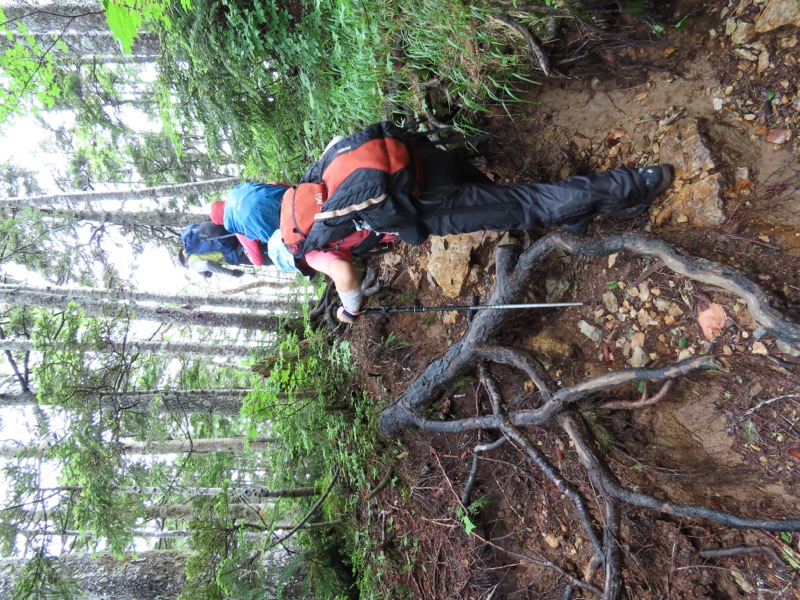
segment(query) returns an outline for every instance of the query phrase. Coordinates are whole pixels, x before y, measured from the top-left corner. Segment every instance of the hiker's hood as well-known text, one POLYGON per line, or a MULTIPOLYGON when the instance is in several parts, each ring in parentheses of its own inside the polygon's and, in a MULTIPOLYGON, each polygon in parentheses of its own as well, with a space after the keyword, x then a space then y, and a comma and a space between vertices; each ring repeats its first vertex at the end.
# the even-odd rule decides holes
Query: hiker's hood
POLYGON ((210 209, 210 218, 212 222, 216 224, 223 225, 225 201, 216 201, 211 204, 210 209))

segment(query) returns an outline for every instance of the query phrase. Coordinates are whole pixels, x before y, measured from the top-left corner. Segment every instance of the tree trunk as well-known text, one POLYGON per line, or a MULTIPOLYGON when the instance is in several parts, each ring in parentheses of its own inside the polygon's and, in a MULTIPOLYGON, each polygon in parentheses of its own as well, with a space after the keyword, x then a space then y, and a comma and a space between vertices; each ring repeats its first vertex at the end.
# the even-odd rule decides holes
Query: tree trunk
MULTIPOLYGON (((75 395, 89 406, 95 406, 104 410, 129 410, 150 414, 153 410, 153 406, 158 400, 158 409, 160 413, 212 414, 239 414, 244 397, 250 390, 236 389, 205 389, 203 390, 160 390, 108 393, 91 390, 74 390, 75 395)), ((17 393, 0 393, 0 407, 34 405, 38 404, 36 394, 32 392, 19 392, 17 393)), ((46 399, 42 404, 47 404, 46 399)))
MULTIPOLYGON (((171 539, 188 538, 193 532, 185 530, 132 530, 133 538, 158 539, 171 539)), ((48 532, 47 535, 52 536, 75 537, 81 536, 86 539, 92 539, 96 536, 88 532, 82 532, 75 530, 68 530, 63 532, 55 531, 48 532)), ((251 531, 241 534, 246 541, 261 541, 266 539, 268 531, 251 531)), ((319 529, 323 525, 331 526, 331 522, 321 524, 312 524, 301 529, 319 529)))
MULTIPOLYGON (((145 507, 145 520, 163 519, 184 520, 194 518, 197 514, 197 509, 193 506, 189 504, 169 504, 165 505, 158 505, 145 507)), ((274 507, 273 504, 260 504, 242 503, 240 504, 228 504, 227 516, 233 520, 242 519, 256 520, 266 515, 270 514, 274 507)))
MULTIPOLYGON (((13 294, 6 288, 7 295, 0 289, 0 301, 17 305, 34 306, 52 310, 65 310, 70 301, 75 301, 80 305, 87 316, 101 318, 111 317, 121 311, 131 312, 134 319, 191 326, 219 327, 263 331, 278 331, 280 319, 275 316, 240 311, 232 312, 205 310, 197 310, 191 306, 176 308, 160 306, 147 306, 140 304, 114 304, 95 296, 90 292, 88 298, 77 289, 59 294, 39 293, 29 288, 17 287, 13 294)), ((162 296, 173 300, 180 299, 173 296, 162 296)))
MULTIPOLYGON (((177 598, 185 584, 185 566, 187 554, 178 550, 141 552, 119 559, 106 555, 97 557, 87 554, 65 554, 53 559, 47 559, 61 577, 74 580, 82 593, 82 600, 173 600, 177 598)), ((21 561, 10 560, 0 562, 0 597, 11 598, 16 580, 7 567, 22 566, 21 561)))
MULTIPOLYGON (((100 288, 74 288, 54 286, 39 287, 18 285, 0 284, 0 303, 65 309, 71 300, 81 304, 87 301, 89 305, 95 304, 99 301, 105 306, 116 304, 117 306, 130 305, 134 311, 139 309, 125 301, 156 303, 160 305, 176 305, 184 307, 209 306, 222 307, 249 312, 260 311, 279 312, 286 307, 287 302, 278 298, 266 299, 255 297, 239 297, 186 294, 161 294, 149 292, 139 292, 123 288, 108 289, 100 288)), ((284 286, 289 292, 290 286, 284 286)))
MULTIPOLYGON (((227 488, 228 495, 233 498, 293 498, 314 496, 318 493, 314 487, 305 487, 286 489, 271 489, 263 486, 253 485, 237 486, 227 488)), ((187 487, 177 490, 181 495, 196 496, 215 496, 227 491, 221 487, 187 487)), ((164 492, 160 487, 131 486, 120 489, 123 493, 149 495, 157 495, 164 492)))
POLYGON ((264 450, 277 441, 272 438, 259 438, 249 441, 245 438, 200 438, 191 440, 186 439, 158 441, 141 441, 129 439, 121 439, 118 444, 120 449, 129 455, 173 454, 180 453, 213 453, 217 452, 230 453, 240 453, 247 447, 253 450, 264 450))
MULTIPOLYGON (((273 489, 258 485, 242 485, 227 488, 217 487, 179 487, 168 490, 172 493, 187 497, 204 496, 215 496, 224 493, 235 499, 266 498, 290 498, 309 497, 317 495, 317 490, 313 487, 283 488, 273 489)), ((157 486, 126 486, 118 489, 125 494, 150 496, 163 494, 165 490, 157 486)), ((42 488, 41 492, 82 492, 85 488, 78 486, 68 486, 53 488, 42 488)))
POLYGON ((162 211, 144 211, 134 212, 121 210, 117 211, 70 210, 56 209, 41 206, 36 208, 45 216, 72 221, 87 221, 99 223, 117 225, 129 230, 144 227, 167 227, 182 228, 188 225, 205 221, 209 218, 207 214, 199 213, 172 212, 162 211))
MULTIPOLYGON (((255 347, 238 344, 222 344, 218 343, 210 344, 166 341, 160 342, 138 341, 127 340, 123 342, 107 341, 104 345, 91 349, 98 352, 126 352, 130 354, 137 354, 177 355, 185 358, 211 356, 216 357, 220 356, 246 358, 264 346, 255 347)), ((30 352, 36 349, 33 341, 25 339, 0 339, 0 350, 15 352, 30 352)), ((68 350, 74 350, 74 346, 66 343, 50 342, 48 346, 68 350)))
MULTIPOLYGON (((196 453, 212 453, 216 452, 231 453, 242 452, 246 446, 253 450, 264 450, 277 441, 271 438, 259 438, 249 441, 244 438, 201 438, 193 440, 187 440, 141 441, 123 438, 117 443, 108 443, 109 450, 118 449, 130 456, 142 455, 196 453)), ((52 447, 47 445, 34 445, 4 444, 0 447, 0 458, 12 459, 24 456, 41 456, 52 447)))
POLYGON ((73 203, 86 203, 106 201, 122 202, 132 202, 156 200, 160 198, 173 197, 184 197, 188 195, 201 195, 213 193, 232 188, 241 181, 237 176, 227 178, 197 182, 165 185, 156 187, 126 190, 78 192, 36 196, 4 198, 0 200, 0 207, 20 208, 27 207, 69 205, 73 203))

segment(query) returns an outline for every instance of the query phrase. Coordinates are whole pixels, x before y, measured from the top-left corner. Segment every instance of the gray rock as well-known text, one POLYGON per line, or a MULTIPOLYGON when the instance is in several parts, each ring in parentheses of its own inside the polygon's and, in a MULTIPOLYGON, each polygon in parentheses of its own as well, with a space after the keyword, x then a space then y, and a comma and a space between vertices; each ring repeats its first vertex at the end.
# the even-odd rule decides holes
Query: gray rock
POLYGON ((602 339, 602 331, 583 320, 580 320, 578 324, 580 332, 593 341, 598 342, 602 339))

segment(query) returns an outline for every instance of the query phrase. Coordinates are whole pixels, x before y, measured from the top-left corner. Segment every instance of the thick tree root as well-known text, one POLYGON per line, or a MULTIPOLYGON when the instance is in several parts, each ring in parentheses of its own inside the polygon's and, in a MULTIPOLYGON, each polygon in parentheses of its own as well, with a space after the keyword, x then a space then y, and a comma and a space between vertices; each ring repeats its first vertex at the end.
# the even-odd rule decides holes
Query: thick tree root
MULTIPOLYGON (((478 311, 462 340, 453 345, 447 353, 427 367, 398 400, 384 410, 380 417, 379 428, 384 435, 391 437, 408 427, 415 426, 431 432, 460 433, 472 430, 495 430, 503 435, 495 444, 477 446, 468 486, 473 485, 480 452, 508 441, 530 460, 573 505, 585 532, 595 551, 594 566, 603 565, 604 599, 609 600, 621 597, 623 568, 620 547, 620 511, 625 504, 641 507, 682 518, 704 519, 729 526, 774 531, 800 531, 800 519, 746 518, 703 506, 679 504, 626 489, 619 481, 602 455, 577 406, 578 402, 589 403, 598 392, 640 381, 659 382, 662 389, 650 399, 645 396, 638 402, 605 402, 597 408, 631 410, 658 402, 667 395, 676 380, 693 373, 722 370, 711 356, 701 356, 656 368, 625 369, 600 375, 559 389, 536 357, 514 348, 492 344, 490 340, 502 323, 505 311, 478 311), (521 427, 557 425, 566 433, 574 445, 578 460, 589 476, 596 495, 591 504, 578 488, 564 478, 561 473, 529 439, 521 427), (430 420, 424 417, 424 409, 434 403, 464 375, 479 370, 493 408, 492 413, 452 421, 430 420), (500 363, 524 373, 539 391, 535 408, 519 410, 505 403, 489 372, 487 363, 500 363), (594 515, 589 507, 598 508, 594 515)), ((734 270, 709 261, 686 256, 659 240, 639 235, 600 236, 592 238, 554 232, 540 239, 517 258, 516 247, 502 246, 497 249, 497 280, 495 289, 487 304, 522 302, 533 272, 553 250, 560 250, 586 256, 601 256, 621 252, 630 252, 655 258, 677 274, 730 292, 745 301, 754 320, 771 334, 789 344, 800 345, 800 327, 773 307, 767 294, 756 285, 734 270)), ((569 575, 570 584, 575 585, 578 579, 569 575)), ((588 580, 580 587, 592 585, 588 580)))

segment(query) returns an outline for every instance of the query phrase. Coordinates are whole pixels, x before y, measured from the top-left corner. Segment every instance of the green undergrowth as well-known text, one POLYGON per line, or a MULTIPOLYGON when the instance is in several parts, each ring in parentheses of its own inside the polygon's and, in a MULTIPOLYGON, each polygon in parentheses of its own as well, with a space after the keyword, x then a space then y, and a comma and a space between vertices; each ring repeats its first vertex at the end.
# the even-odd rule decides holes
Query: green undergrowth
MULTIPOLYGON (((306 572, 306 593, 309 598, 350 598, 355 589, 360 589, 362 598, 376 597, 369 589, 375 582, 374 574, 363 567, 369 563, 367 556, 378 542, 352 535, 358 527, 356 518, 359 502, 381 479, 392 459, 392 451, 378 435, 375 421, 380 411, 379 399, 370 398, 360 390, 359 374, 352 364, 348 342, 336 341, 329 332, 313 332, 308 326, 302 336, 288 334, 270 360, 270 373, 246 399, 242 412, 251 422, 251 434, 255 437, 271 436, 279 440, 271 454, 271 462, 274 475, 269 485, 275 487, 295 487, 314 484, 322 495, 338 471, 339 476, 326 500, 310 522, 342 521, 339 525, 318 530, 303 530, 297 535, 301 551, 294 562, 306 572)), ((275 520, 297 522, 318 499, 319 495, 312 498, 278 502, 275 520)))
MULTIPOLYGON (((490 16, 499 5, 453 3, 448 0, 321 0, 289 3, 258 0, 193 0, 191 10, 176 3, 169 6, 170 29, 161 33, 163 53, 161 71, 163 116, 179 131, 181 121, 202 123, 209 141, 209 153, 229 143, 237 159, 247 166, 247 175, 257 178, 292 179, 303 173, 327 142, 335 135, 351 133, 376 120, 433 116, 469 131, 475 119, 488 105, 517 101, 515 85, 533 75, 523 40, 490 16)), ((525 20, 535 28, 538 24, 534 13, 525 20)))

